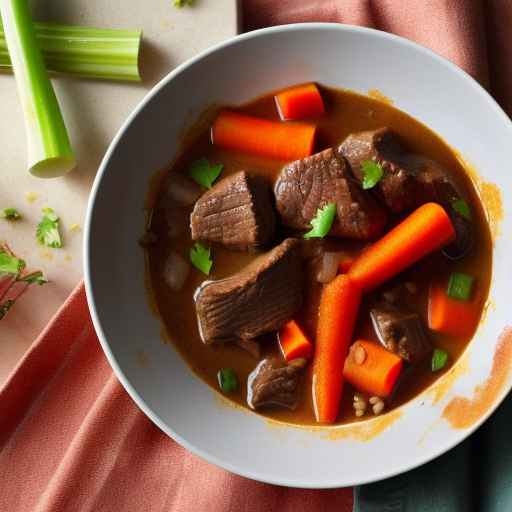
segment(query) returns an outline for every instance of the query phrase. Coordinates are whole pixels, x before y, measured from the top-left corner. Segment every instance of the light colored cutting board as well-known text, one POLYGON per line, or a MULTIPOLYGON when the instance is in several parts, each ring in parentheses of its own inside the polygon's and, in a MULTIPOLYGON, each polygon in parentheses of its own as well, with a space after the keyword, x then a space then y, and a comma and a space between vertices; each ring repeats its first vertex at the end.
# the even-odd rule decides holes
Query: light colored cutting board
POLYGON ((17 207, 25 218, 16 224, 0 220, 0 239, 6 240, 17 254, 25 259, 30 267, 43 269, 52 284, 31 289, 0 324, 0 386, 31 343, 82 277, 82 231, 69 231, 73 224, 83 225, 88 196, 97 168, 108 145, 125 118, 151 87, 175 66, 213 44, 235 35, 237 31, 237 13, 236 0, 196 0, 194 7, 175 8, 172 0, 38 0, 33 3, 35 19, 56 21, 64 23, 116 28, 139 28, 143 30, 143 44, 141 58, 143 84, 126 84, 63 78, 57 78, 53 81, 79 164, 67 177, 50 180, 33 179, 26 171, 26 148, 23 121, 13 76, 0 74, 0 208, 17 207), (60 216, 65 248, 56 250, 39 247, 35 239, 35 228, 44 206, 51 206, 60 216), (38 195, 32 203, 27 200, 27 194, 38 195))

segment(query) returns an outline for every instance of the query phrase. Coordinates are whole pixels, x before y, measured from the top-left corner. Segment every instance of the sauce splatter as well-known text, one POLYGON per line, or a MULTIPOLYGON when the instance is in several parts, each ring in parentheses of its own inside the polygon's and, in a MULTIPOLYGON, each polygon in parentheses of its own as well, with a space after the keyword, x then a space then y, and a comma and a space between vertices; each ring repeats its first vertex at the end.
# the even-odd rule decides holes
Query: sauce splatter
POLYGON ((495 402, 496 398, 501 392, 506 383, 509 376, 512 364, 512 327, 507 327, 500 337, 494 356, 492 368, 490 374, 486 380, 475 388, 474 394, 472 398, 460 397, 455 397, 448 403, 443 412, 443 416, 450 424, 454 428, 461 429, 470 427, 478 421, 492 407, 495 402))
POLYGON ((385 103, 389 105, 393 105, 393 100, 383 94, 380 90, 376 89, 370 89, 367 94, 369 97, 378 101, 385 103))
POLYGON ((453 368, 434 383, 431 387, 427 389, 426 393, 433 395, 432 403, 435 404, 439 402, 448 392, 453 386, 456 381, 463 375, 469 373, 469 353, 466 351, 459 359, 457 363, 453 368))

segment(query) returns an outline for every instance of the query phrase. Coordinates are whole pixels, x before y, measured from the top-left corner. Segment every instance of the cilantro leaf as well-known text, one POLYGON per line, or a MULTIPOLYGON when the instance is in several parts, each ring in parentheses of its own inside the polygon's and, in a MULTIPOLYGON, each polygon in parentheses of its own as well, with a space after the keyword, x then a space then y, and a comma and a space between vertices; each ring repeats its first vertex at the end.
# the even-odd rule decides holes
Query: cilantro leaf
POLYGON ((446 351, 436 348, 433 353, 432 357, 431 366, 432 372, 438 371, 444 368, 448 361, 448 355, 446 351))
POLYGON ((304 239, 315 238, 322 238, 326 236, 330 230, 334 221, 336 213, 336 204, 332 203, 329 203, 322 208, 318 208, 315 217, 311 221, 312 229, 308 232, 304 234, 304 239))
POLYGON ((185 6, 192 6, 194 1, 195 0, 174 0, 174 5, 179 8, 181 8, 185 6))
POLYGON ((22 271, 25 266, 25 262, 22 260, 11 255, 4 251, 0 250, 0 274, 7 274, 18 275, 22 271))
POLYGON ((460 198, 452 201, 451 205, 454 211, 469 221, 471 221, 471 212, 470 207, 466 201, 460 198))
POLYGON ((43 273, 40 271, 36 271, 21 278, 18 280, 32 284, 37 284, 41 286, 42 285, 47 283, 48 282, 44 277, 43 273))
POLYGON ((62 243, 59 231, 59 218, 51 208, 43 208, 43 216, 41 222, 38 224, 36 232, 36 237, 39 243, 48 247, 55 248, 62 248, 62 243))
POLYGON ((383 175, 383 170, 382 165, 378 163, 370 160, 366 160, 361 163, 361 165, 363 176, 362 188, 366 190, 372 188, 382 179, 383 175))
POLYGON ((205 274, 209 275, 213 262, 211 258, 211 249, 204 246, 200 243, 196 242, 194 246, 190 250, 189 256, 192 263, 195 267, 205 274))
POLYGON ((14 208, 6 208, 0 211, 0 217, 4 218, 4 219, 12 221, 21 219, 21 214, 14 208))
POLYGON ((188 171, 189 176, 193 179, 199 184, 207 188, 211 188, 214 182, 219 176, 223 169, 223 164, 210 165, 206 158, 202 158, 192 163, 188 171))

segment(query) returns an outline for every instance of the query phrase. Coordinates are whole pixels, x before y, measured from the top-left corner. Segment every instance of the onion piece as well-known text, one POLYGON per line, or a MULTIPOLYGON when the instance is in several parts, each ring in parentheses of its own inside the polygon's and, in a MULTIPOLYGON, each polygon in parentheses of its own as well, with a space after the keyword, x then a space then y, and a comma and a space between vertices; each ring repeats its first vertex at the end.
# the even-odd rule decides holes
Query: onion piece
POLYGON ((320 261, 319 269, 318 270, 316 276, 317 281, 321 283, 326 284, 332 281, 336 276, 338 272, 338 267, 339 263, 344 256, 344 252, 324 252, 320 261))
POLYGON ((185 283, 190 272, 190 266, 184 258, 175 252, 170 252, 165 263, 163 271, 163 277, 166 283, 172 290, 177 291, 181 290, 185 283))

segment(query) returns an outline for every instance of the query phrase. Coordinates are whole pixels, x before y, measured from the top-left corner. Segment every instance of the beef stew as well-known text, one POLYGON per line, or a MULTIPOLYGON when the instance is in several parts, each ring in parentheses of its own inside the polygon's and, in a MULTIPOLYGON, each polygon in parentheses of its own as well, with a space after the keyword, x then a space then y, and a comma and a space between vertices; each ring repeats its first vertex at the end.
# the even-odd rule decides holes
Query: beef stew
POLYGON ((169 170, 161 173, 155 192, 145 245, 151 291, 169 338, 195 372, 211 386, 219 391, 219 372, 228 369, 239 379, 236 388, 220 389, 231 400, 274 419, 299 424, 350 422, 381 414, 413 398, 451 368, 471 340, 481 316, 487 296, 492 268, 492 245, 488 223, 477 192, 454 151, 427 127, 389 104, 348 91, 315 86, 318 96, 308 118, 308 105, 297 110, 303 118, 282 120, 272 92, 244 106, 220 111, 210 129, 193 129, 181 154, 169 170), (333 364, 323 364, 316 336, 337 324, 336 319, 319 317, 319 306, 327 300, 338 300, 335 282, 346 278, 363 292, 352 333, 332 336, 342 357, 333 364), (465 311, 460 331, 447 322, 452 301, 465 311), (320 414, 324 398, 337 413, 327 419, 320 414), (190 170, 200 161, 206 178, 200 181, 190 170), (370 252, 376 244, 384 249, 381 256, 370 252), (286 145, 287 126, 293 127, 286 145))

